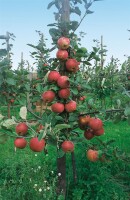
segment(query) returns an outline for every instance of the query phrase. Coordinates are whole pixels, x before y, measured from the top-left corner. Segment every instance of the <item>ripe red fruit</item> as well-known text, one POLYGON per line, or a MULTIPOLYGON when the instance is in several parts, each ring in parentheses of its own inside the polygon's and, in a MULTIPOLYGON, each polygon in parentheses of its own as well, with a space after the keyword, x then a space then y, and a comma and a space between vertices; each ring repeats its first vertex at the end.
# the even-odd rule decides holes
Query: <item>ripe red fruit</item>
POLYGON ((45 146, 45 140, 43 139, 39 141, 37 137, 33 138, 30 140, 29 146, 30 144, 30 149, 35 152, 39 152, 43 150, 45 146))
POLYGON ((57 44, 60 49, 67 49, 69 47, 70 43, 70 42, 69 38, 63 37, 62 37, 58 39, 57 44))
POLYGON ((101 120, 98 118, 91 118, 91 120, 89 122, 89 127, 94 130, 98 130, 102 128, 103 124, 101 120))
POLYGON ((11 103, 15 103, 13 102, 16 100, 12 99, 10 101, 11 103))
POLYGON ((49 103, 53 101, 55 97, 55 93, 53 91, 49 90, 47 91, 42 94, 42 98, 44 102, 49 103))
POLYGON ((89 160, 93 162, 97 161, 98 159, 98 151, 90 149, 86 152, 86 153, 88 160, 89 160))
POLYGON ((62 113, 64 110, 64 104, 60 103, 55 103, 53 104, 52 104, 51 108, 53 112, 58 113, 62 113))
POLYGON ((104 129, 102 127, 101 129, 94 131, 94 135, 99 136, 104 134, 104 129))
POLYGON ((57 81, 60 76, 59 72, 55 71, 51 71, 48 75, 48 80, 49 82, 53 82, 57 81))
POLYGON ((92 118, 88 115, 84 116, 80 116, 78 120, 78 124, 82 126, 87 126, 89 122, 91 119, 92 118))
POLYGON ((49 65, 46 63, 43 64, 44 68, 45 67, 49 65))
POLYGON ((28 130, 28 125, 27 127, 26 123, 19 123, 16 127, 15 129, 17 134, 21 136, 22 136, 26 135, 28 130))
POLYGON ((86 130, 84 133, 84 137, 88 140, 92 139, 94 136, 93 131, 90 129, 86 130))
POLYGON ((56 54, 56 57, 61 60, 66 60, 68 57, 68 52, 65 50, 63 50, 59 49, 56 54))
POLYGON ((63 89, 62 89, 58 91, 58 94, 60 98, 67 99, 70 95, 70 90, 67 88, 63 89))
POLYGON ((23 138, 16 138, 14 141, 15 148, 16 147, 22 149, 26 147, 27 143, 27 141, 23 138))
POLYGON ((80 97, 79 100, 82 101, 84 100, 84 97, 80 97))
POLYGON ((76 109, 77 105, 75 101, 71 100, 69 103, 65 104, 65 110, 70 113, 70 112, 74 112, 76 109))
POLYGON ((83 96, 84 100, 86 99, 86 96, 83 96))
POLYGON ((79 61, 78 63, 76 59, 68 59, 66 63, 66 68, 68 71, 75 72, 79 69, 78 64, 79 66, 79 61))
POLYGON ((73 152, 74 150, 74 145, 72 141, 64 141, 61 146, 62 150, 66 153, 69 152, 73 152))
POLYGON ((60 76, 57 81, 57 85, 61 88, 65 88, 69 87, 70 83, 69 82, 69 78, 66 76, 60 76))

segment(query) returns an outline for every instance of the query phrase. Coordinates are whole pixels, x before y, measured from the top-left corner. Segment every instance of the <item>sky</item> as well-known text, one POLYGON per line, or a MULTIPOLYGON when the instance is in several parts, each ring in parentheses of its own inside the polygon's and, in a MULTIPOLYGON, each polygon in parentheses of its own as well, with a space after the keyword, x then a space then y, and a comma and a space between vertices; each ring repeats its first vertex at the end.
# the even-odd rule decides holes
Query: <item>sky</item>
MULTIPOLYGON (((23 56, 24 60, 28 60, 31 66, 34 61, 30 56, 30 51, 34 50, 26 44, 30 43, 35 45, 38 43, 39 37, 35 30, 41 31, 47 39, 47 47, 51 48, 51 38, 49 34, 49 28, 47 25, 55 22, 53 12, 57 10, 55 8, 47 9, 47 5, 52 1, 50 0, 0 0, 0 35, 5 35, 7 31, 14 34, 16 37, 15 41, 13 41, 13 65, 16 69, 21 57, 21 52, 23 52, 23 56)), ((92 40, 96 39, 100 41, 101 35, 103 35, 103 42, 107 47, 108 52, 107 53, 106 62, 109 62, 111 57, 118 58, 122 62, 127 58, 123 56, 126 55, 130 56, 130 32, 126 31, 130 28, 130 0, 106 0, 102 1, 97 1, 91 6, 90 10, 94 11, 94 13, 87 16, 81 24, 76 33, 79 34, 80 30, 86 33, 85 37, 81 41, 82 45, 90 51, 95 44, 92 40)), ((81 10, 83 15, 84 11, 84 7, 82 5, 81 10)), ((80 19, 80 18, 73 14, 74 19, 80 19)), ((0 41, 0 48, 2 48, 1 43, 4 41, 0 41)))

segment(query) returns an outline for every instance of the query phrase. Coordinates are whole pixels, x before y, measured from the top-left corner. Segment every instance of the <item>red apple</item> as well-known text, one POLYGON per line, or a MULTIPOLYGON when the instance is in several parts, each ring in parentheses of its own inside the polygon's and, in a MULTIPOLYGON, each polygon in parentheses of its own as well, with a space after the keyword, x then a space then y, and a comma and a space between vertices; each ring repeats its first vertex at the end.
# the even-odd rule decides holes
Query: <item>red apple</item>
POLYGON ((57 102, 57 103, 52 104, 51 108, 53 112, 58 113, 62 113, 64 110, 64 104, 60 103, 57 102))
POLYGON ((92 118, 88 115, 82 115, 84 116, 79 116, 79 124, 82 125, 88 125, 88 124, 91 119, 92 118))
POLYGON ((74 150, 74 145, 72 141, 64 141, 61 146, 62 150, 66 153, 69 152, 73 152, 74 150))
POLYGON ((62 37, 58 39, 57 44, 60 49, 67 49, 69 47, 70 43, 70 42, 69 38, 63 37, 62 37))
POLYGON ((97 161, 98 159, 98 151, 90 149, 86 152, 86 153, 88 160, 89 160, 93 162, 97 161))
POLYGON ((47 91, 42 94, 42 98, 44 102, 49 103, 53 101, 55 97, 55 93, 53 91, 49 90, 47 91))
POLYGON ((61 88, 65 88, 69 87, 70 83, 69 82, 69 78, 66 76, 60 76, 57 81, 57 85, 61 88))
POLYGON ((84 101, 84 98, 82 97, 79 98, 80 101, 84 101))
POLYGON ((16 127, 15 129, 17 134, 21 136, 22 136, 26 135, 28 130, 28 125, 27 127, 26 123, 19 123, 16 127))
POLYGON ((67 88, 63 89, 62 89, 58 91, 58 94, 60 98, 67 99, 70 95, 70 90, 67 88))
POLYGON ((79 66, 79 61, 78 63, 76 59, 68 59, 66 62, 66 69, 71 72, 75 72, 79 69, 78 64, 79 66))
POLYGON ((90 120, 88 125, 89 125, 90 128, 94 130, 98 130, 102 128, 103 124, 101 120, 98 118, 91 118, 91 120, 90 120))
POLYGON ((43 139, 40 140, 40 142, 36 136, 34 139, 33 137, 30 141, 30 145, 29 143, 30 147, 30 149, 35 152, 39 152, 43 150, 45 146, 45 140, 43 139))
POLYGON ((23 138, 16 138, 14 141, 15 148, 16 147, 22 149, 26 147, 27 143, 27 141, 23 138))
POLYGON ((99 136, 104 134, 104 129, 102 127, 101 129, 94 131, 94 135, 99 136))
POLYGON ((46 63, 43 64, 44 68, 45 67, 49 65, 46 63))
POLYGON ((13 102, 16 100, 12 99, 10 101, 11 103, 15 103, 13 102))
POLYGON ((77 104, 76 103, 75 101, 71 100, 69 103, 65 104, 65 110, 70 113, 70 112, 74 112, 76 109, 77 104))
POLYGON ((66 60, 68 57, 68 52, 65 50, 63 50, 59 49, 56 54, 56 57, 61 60, 66 60))
POLYGON ((88 140, 92 139, 94 136, 93 131, 90 129, 86 130, 84 133, 84 137, 88 140))
POLYGON ((55 71, 51 71, 48 75, 48 81, 51 82, 56 82, 60 76, 59 72, 55 71))

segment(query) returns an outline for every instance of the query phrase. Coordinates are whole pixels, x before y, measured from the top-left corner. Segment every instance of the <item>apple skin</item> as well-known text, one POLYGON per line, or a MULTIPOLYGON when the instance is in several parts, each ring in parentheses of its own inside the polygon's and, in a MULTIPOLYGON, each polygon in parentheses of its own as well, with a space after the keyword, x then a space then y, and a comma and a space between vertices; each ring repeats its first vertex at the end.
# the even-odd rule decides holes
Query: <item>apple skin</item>
POLYGON ((67 71, 74 72, 78 71, 79 67, 78 68, 79 62, 78 63, 76 59, 68 59, 66 62, 66 67, 67 71))
POLYGON ((24 149, 27 145, 27 141, 23 138, 16 138, 14 141, 15 148, 16 147, 22 149, 24 149))
POLYGON ((90 120, 88 125, 89 125, 90 128, 94 130, 98 130, 102 128, 103 124, 101 120, 98 118, 91 118, 91 120, 90 120))
POLYGON ((28 130, 28 125, 27 127, 26 123, 19 123, 16 127, 15 129, 17 134, 21 136, 22 136, 26 135, 28 130))
POLYGON ((89 122, 91 119, 92 118, 88 115, 83 115, 85 116, 80 116, 78 120, 79 125, 84 126, 88 126, 89 122))
POLYGON ((72 141, 64 141, 61 146, 62 150, 66 153, 75 151, 74 150, 74 145, 72 141))
POLYGON ((69 77, 67 76, 60 76, 57 81, 57 84, 60 88, 65 89, 63 88, 68 88, 70 85, 69 81, 69 77))
POLYGON ((72 100, 68 103, 66 105, 65 103, 65 108, 66 112, 70 113, 75 111, 77 106, 76 102, 72 100))
POLYGON ((67 99, 70 95, 70 90, 67 88, 63 89, 62 89, 58 91, 58 95, 60 98, 67 99))
POLYGON ((84 101, 86 98, 86 96, 82 96, 78 99, 81 101, 84 101))
POLYGON ((60 76, 59 72, 55 71, 51 71, 48 75, 48 81, 51 82, 56 82, 60 76))
POLYGON ((65 37, 62 37, 58 39, 57 44, 59 48, 65 50, 63 49, 68 49, 68 48, 70 44, 70 39, 65 37))
POLYGON ((80 101, 84 101, 84 98, 82 97, 79 98, 80 101))
POLYGON ((30 144, 30 149, 35 152, 40 152, 44 149, 45 145, 45 140, 43 139, 39 141, 37 137, 33 138, 30 140, 29 146, 30 144))
POLYGON ((104 129, 102 127, 101 129, 94 131, 94 135, 99 136, 103 135, 104 133, 104 129))
POLYGON ((53 112, 58 113, 62 113, 64 110, 64 104, 60 103, 57 102, 57 103, 52 104, 51 109, 53 112))
POLYGON ((53 91, 49 90, 45 92, 42 94, 42 100, 47 103, 48 103, 52 102, 55 98, 55 93, 53 91))
POLYGON ((14 101, 16 100, 12 99, 11 98, 10 103, 14 103, 14 101))
POLYGON ((90 149, 86 152, 86 155, 88 159, 89 160, 93 162, 96 162, 98 159, 98 151, 90 149))
POLYGON ((68 57, 68 52, 65 50, 63 50, 59 49, 56 54, 56 57, 60 60, 66 60, 68 57))
POLYGON ((84 136, 87 140, 91 140, 94 136, 94 134, 92 130, 90 129, 89 129, 84 132, 84 136))

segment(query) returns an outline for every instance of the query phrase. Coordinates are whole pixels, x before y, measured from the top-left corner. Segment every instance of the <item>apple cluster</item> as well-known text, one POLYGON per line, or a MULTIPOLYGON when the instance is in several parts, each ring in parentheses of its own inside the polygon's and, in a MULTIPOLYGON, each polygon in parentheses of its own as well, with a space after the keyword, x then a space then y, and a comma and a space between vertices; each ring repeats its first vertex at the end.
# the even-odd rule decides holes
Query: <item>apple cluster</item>
MULTIPOLYGON (((69 78, 66 74, 76 73, 79 69, 79 64, 80 64, 76 59, 72 58, 70 58, 69 51, 70 43, 70 39, 65 37, 60 37, 57 42, 58 50, 56 54, 56 58, 60 61, 61 65, 63 64, 64 66, 64 70, 62 70, 62 75, 60 68, 58 72, 58 70, 54 70, 50 71, 47 78, 49 83, 54 84, 59 88, 58 91, 55 91, 51 89, 46 91, 42 94, 42 100, 46 103, 51 103, 51 108, 52 112, 54 112, 60 114, 64 112, 71 113, 75 111, 77 107, 77 105, 76 101, 72 100, 71 95, 71 91, 69 78)), ((64 141, 61 147, 64 152, 69 152, 74 150, 74 144, 70 141, 66 140, 68 141, 64 141)))
MULTIPOLYGON (((59 89, 57 92, 57 93, 52 90, 45 91, 42 95, 42 99, 45 103, 52 103, 51 107, 51 110, 56 113, 61 113, 65 111, 69 113, 75 111, 77 106, 76 101, 72 100, 68 100, 71 94, 70 87, 69 77, 66 75, 61 75, 59 71, 53 70, 54 71, 50 71, 48 75, 48 82, 56 84, 59 88, 59 89), (62 103, 64 99, 65 101, 66 99, 66 104, 62 103), (58 96, 58 101, 56 101, 56 96, 57 98, 58 96), (55 101, 57 102, 53 103, 51 102, 55 101)), ((75 72, 79 70, 79 62, 77 62, 77 60, 73 58, 69 58, 69 54, 68 51, 67 51, 70 45, 70 41, 69 38, 63 37, 62 37, 58 39, 57 44, 58 48, 59 48, 56 54, 57 59, 65 63, 65 71, 70 72, 70 73, 75 72)))
MULTIPOLYGON (((27 141, 24 137, 27 135, 28 129, 28 125, 27 127, 26 123, 22 122, 23 123, 19 123, 16 127, 15 130, 17 134, 19 137, 14 140, 14 143, 15 147, 22 149, 24 149, 27 145, 27 141)), ((43 139, 39 141, 37 137, 34 137, 30 139, 29 144, 30 149, 35 152, 39 152, 43 150, 45 146, 45 144, 46 144, 44 139, 43 139)), ((38 132, 42 129, 44 128, 41 124, 38 128, 37 132, 38 132)))
POLYGON ((104 132, 103 123, 101 119, 95 117, 91 117, 88 115, 82 115, 84 116, 80 116, 78 120, 79 128, 82 130, 84 130, 84 136, 87 140, 91 140, 94 136, 100 136, 104 134, 104 132))

